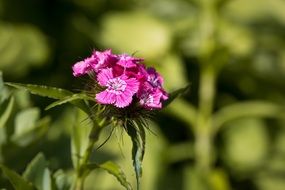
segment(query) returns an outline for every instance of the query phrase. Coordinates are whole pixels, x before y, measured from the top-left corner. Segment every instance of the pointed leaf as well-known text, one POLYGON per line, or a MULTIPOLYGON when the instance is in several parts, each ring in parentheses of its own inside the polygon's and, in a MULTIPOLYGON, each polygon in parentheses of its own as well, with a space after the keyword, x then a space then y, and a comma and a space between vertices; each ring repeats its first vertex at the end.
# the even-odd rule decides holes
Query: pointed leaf
POLYGON ((172 101, 181 95, 183 95, 183 94, 188 92, 189 89, 190 91, 190 86, 192 85, 188 84, 186 87, 182 88, 179 89, 174 91, 169 94, 169 98, 165 101, 163 103, 163 107, 165 107, 169 105, 172 101))
POLYGON ((38 190, 51 190, 52 188, 50 172, 48 168, 47 167, 48 164, 43 154, 41 153, 40 153, 36 155, 36 156, 30 163, 27 167, 23 175, 23 177, 27 180, 31 182, 35 185, 38 190))
POLYGON ((137 183, 137 189, 139 190, 140 188, 140 179, 142 175, 142 163, 144 155, 145 147, 145 130, 143 126, 133 121, 129 121, 126 125, 126 129, 128 134, 131 138, 133 145, 132 149, 132 153, 133 165, 135 170, 137 183))
MULTIPOLYGON (((73 95, 73 93, 67 90, 59 88, 46 86, 40 85, 26 84, 14 83, 6 82, 5 84, 12 87, 19 89, 26 90, 33 94, 37 95, 54 99, 63 99, 72 95, 73 95)), ((75 100, 71 102, 71 103, 81 109, 88 114, 90 114, 90 111, 88 107, 84 101, 80 100, 75 100)))
POLYGON ((35 190, 35 188, 28 182, 18 174, 12 170, 8 168, 3 165, 0 165, 0 168, 7 177, 13 186, 15 190, 35 190))
POLYGON ((47 110, 51 109, 52 108, 66 103, 71 102, 75 100, 81 99, 82 100, 94 100, 85 94, 73 94, 73 95, 65 97, 65 98, 59 100, 54 102, 45 108, 47 110))
POLYGON ((8 119, 12 111, 12 110, 14 103, 14 99, 15 98, 11 97, 10 98, 3 102, 0 106, 0 128, 4 126, 8 119))
POLYGON ((108 161, 104 163, 99 165, 97 164, 89 164, 87 167, 92 170, 98 168, 104 169, 106 171, 117 178, 117 179, 120 183, 120 184, 126 188, 126 190, 132 190, 132 188, 130 184, 127 180, 125 175, 121 168, 116 164, 110 161, 108 161))
POLYGON ((64 89, 63 89, 52 87, 40 85, 26 84, 14 83, 6 82, 5 84, 12 87, 19 89, 27 90, 28 91, 33 94, 45 97, 47 97, 55 99, 61 99, 67 96, 69 96, 73 94, 73 93, 64 89))

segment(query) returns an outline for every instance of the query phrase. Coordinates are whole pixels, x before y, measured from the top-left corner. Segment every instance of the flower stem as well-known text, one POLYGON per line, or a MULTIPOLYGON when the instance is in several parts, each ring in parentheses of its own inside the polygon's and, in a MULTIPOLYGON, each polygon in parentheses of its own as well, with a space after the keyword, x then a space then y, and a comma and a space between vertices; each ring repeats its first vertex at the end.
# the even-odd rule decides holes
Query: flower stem
POLYGON ((99 135, 102 129, 106 126, 104 118, 100 123, 98 123, 95 121, 93 121, 93 126, 89 135, 89 140, 88 145, 84 154, 80 162, 79 166, 77 170, 76 179, 74 190, 83 190, 84 188, 84 182, 89 173, 89 171, 86 167, 90 159, 94 146, 97 141, 99 137, 99 135))
MULTIPOLYGON (((215 89, 216 73, 212 65, 208 65, 202 66, 200 82, 199 93, 199 109, 197 119, 197 126, 195 136, 196 137, 195 148, 197 168, 201 176, 203 181, 206 182, 209 175, 211 169, 212 159, 212 135, 212 118, 213 104, 215 96, 215 89)), ((205 185, 205 189, 208 189, 209 186, 208 183, 204 183, 205 185)))

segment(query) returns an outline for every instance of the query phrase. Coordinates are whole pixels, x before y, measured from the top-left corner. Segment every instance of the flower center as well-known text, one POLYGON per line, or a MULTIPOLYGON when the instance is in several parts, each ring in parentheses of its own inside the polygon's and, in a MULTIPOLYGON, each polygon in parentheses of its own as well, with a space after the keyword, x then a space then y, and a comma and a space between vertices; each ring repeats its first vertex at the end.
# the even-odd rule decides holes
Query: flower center
POLYGON ((124 80, 121 80, 121 79, 117 77, 118 78, 109 79, 106 86, 108 87, 107 90, 108 92, 113 93, 117 95, 122 94, 126 88, 127 84, 124 80))

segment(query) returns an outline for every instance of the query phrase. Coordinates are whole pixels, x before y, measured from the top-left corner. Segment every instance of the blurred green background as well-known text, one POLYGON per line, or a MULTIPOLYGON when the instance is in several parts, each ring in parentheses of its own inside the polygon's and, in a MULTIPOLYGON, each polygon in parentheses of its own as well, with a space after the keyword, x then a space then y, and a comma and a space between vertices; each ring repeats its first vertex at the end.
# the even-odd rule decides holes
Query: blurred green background
MULTIPOLYGON (((190 92, 176 100, 156 117, 150 127, 154 133, 147 133, 146 155, 143 166, 142 190, 204 190, 203 182, 207 181, 210 190, 285 190, 285 34, 285 0, 279 0, 130 0, 0 0, 0 69, 3 73, 4 81, 50 85, 77 91, 84 86, 85 79, 76 79, 72 76, 71 65, 89 55, 93 49, 100 50, 111 48, 116 53, 128 53, 145 58, 146 64, 154 66, 165 78, 165 87, 169 92, 191 83, 190 92), (211 147, 203 146, 203 133, 206 140, 211 147), (204 176, 203 168, 206 164, 208 168, 204 176)), ((72 165, 70 143, 71 129, 75 121, 76 109, 68 105, 47 111, 43 110, 52 100, 29 95, 26 91, 13 90, 14 101, 9 118, 0 120, 0 162, 21 173, 38 152, 43 152, 48 161, 51 172, 61 168, 67 173, 71 173, 72 165)), ((111 159, 119 163, 134 185, 135 178, 131 162, 131 145, 128 137, 117 129, 109 142, 96 152, 94 159, 100 162, 111 159)), ((109 190, 122 189, 116 179, 103 172, 93 172, 86 182, 86 189, 100 189, 109 190)), ((10 90, 6 88, 0 82, 0 112, 3 116, 12 99, 7 98, 10 90)), ((0 174, 0 188, 13 189, 4 175, 0 174)), ((110 132, 108 131, 99 141, 103 142, 110 132)), ((81 122, 82 128, 87 127, 88 123, 81 122)))

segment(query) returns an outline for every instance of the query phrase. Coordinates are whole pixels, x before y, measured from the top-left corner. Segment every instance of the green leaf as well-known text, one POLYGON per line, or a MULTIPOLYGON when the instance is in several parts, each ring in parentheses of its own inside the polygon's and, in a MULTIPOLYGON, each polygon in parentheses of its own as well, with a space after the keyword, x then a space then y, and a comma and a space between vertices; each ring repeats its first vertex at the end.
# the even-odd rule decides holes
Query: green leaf
POLYGON ((56 187, 57 190, 68 190, 70 189, 70 185, 71 183, 68 177, 63 171, 64 170, 59 169, 61 170, 57 170, 54 174, 53 177, 54 183, 56 187))
POLYGON ((8 90, 4 85, 2 72, 0 69, 0 103, 4 102, 2 101, 8 98, 10 93, 9 92, 8 90))
POLYGON ((137 189, 139 190, 140 188, 140 179, 142 175, 142 163, 144 155, 145 147, 145 130, 143 126, 143 125, 134 121, 127 121, 126 126, 125 125, 128 134, 131 138, 133 145, 132 149, 132 153, 133 165, 135 170, 137 183, 137 189))
POLYGON ((233 120, 246 117, 261 117, 276 118, 285 117, 285 111, 284 107, 278 105, 270 102, 262 101, 247 101, 249 102, 238 103, 230 105, 220 109, 216 114, 215 112, 213 119, 215 132, 216 132, 226 123, 233 120))
POLYGON ((45 97, 47 97, 55 99, 61 99, 67 96, 69 96, 73 94, 73 93, 64 89, 63 89, 52 87, 40 85, 26 84, 14 83, 6 82, 5 84, 12 87, 19 89, 26 90, 33 94, 45 97))
POLYGON ((76 117, 76 122, 72 125, 71 144, 71 148, 72 160, 74 168, 78 168, 80 164, 80 161, 84 154, 87 148, 89 139, 89 135, 92 127, 91 125, 92 123, 87 114, 79 110, 78 111, 75 117, 76 117))
MULTIPOLYGON (((37 95, 54 99, 63 99, 67 97, 69 97, 73 95, 73 93, 67 90, 59 88, 46 86, 40 85, 26 84, 14 83, 6 82, 5 84, 12 87, 19 89, 26 90, 33 94, 37 95)), ((88 114, 90 114, 90 110, 84 101, 80 100, 76 99, 78 100, 70 101, 73 105, 74 105, 81 109, 88 114)))
POLYGON ((35 190, 35 188, 28 182, 18 174, 12 170, 11 170, 3 165, 0 165, 0 168, 7 177, 15 189, 16 190, 35 190))
POLYGON ((23 172, 23 177, 28 181, 32 182, 38 190, 51 190, 52 188, 51 178, 49 169, 47 167, 48 164, 43 154, 41 153, 40 153, 36 155, 36 156, 30 163, 27 167, 24 173, 23 172))
POLYGON ((87 167, 90 169, 94 169, 99 168, 103 169, 109 173, 117 178, 117 179, 121 184, 123 186, 128 190, 132 190, 132 188, 130 184, 127 180, 125 175, 121 168, 116 164, 110 161, 108 161, 104 163, 99 165, 97 164, 89 164, 87 167))
POLYGON ((31 108, 28 108, 23 110, 18 113, 17 114, 15 120, 15 129, 14 136, 19 136, 26 132, 31 130, 36 127, 36 122, 39 120, 40 116, 40 112, 39 108, 35 107, 31 108))
POLYGON ((71 102, 75 100, 81 99, 82 100, 94 100, 85 94, 73 94, 73 95, 65 97, 65 98, 59 100, 54 102, 45 108, 47 110, 51 109, 52 108, 66 103, 71 102))
POLYGON ((169 105, 172 101, 181 95, 183 95, 183 94, 188 92, 189 89, 190 91, 190 86, 192 85, 188 84, 186 87, 182 88, 179 89, 174 91, 169 94, 169 98, 163 103, 163 107, 165 107, 169 105))
POLYGON ((12 137, 11 138, 13 142, 20 146, 25 146, 39 139, 40 139, 45 135, 48 128, 49 127, 50 119, 49 117, 41 118, 43 119, 39 120, 40 114, 40 110, 37 108, 30 108, 22 111, 17 114, 15 121, 15 131, 12 137))
POLYGON ((14 103, 14 99, 15 98, 11 97, 10 98, 3 102, 0 106, 0 128, 4 126, 8 119, 12 111, 12 110, 14 103))

